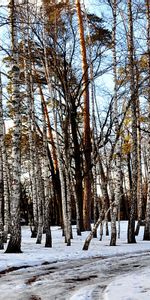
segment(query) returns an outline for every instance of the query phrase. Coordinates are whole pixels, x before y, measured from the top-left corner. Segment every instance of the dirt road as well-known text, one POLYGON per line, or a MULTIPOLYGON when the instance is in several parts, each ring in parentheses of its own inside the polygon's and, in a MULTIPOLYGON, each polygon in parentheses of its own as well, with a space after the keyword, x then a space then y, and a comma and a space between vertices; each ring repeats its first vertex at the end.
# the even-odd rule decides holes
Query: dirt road
POLYGON ((90 299, 95 300, 103 299, 103 293, 108 284, 116 277, 125 273, 138 272, 144 268, 150 266, 150 252, 146 252, 140 254, 126 255, 108 258, 104 258, 100 257, 68 261, 55 262, 51 263, 46 262, 42 265, 34 267, 20 268, 16 270, 9 270, 0 274, 0 300, 66 300, 74 300, 75 298, 80 300, 80 294, 82 294, 82 300, 90 299))

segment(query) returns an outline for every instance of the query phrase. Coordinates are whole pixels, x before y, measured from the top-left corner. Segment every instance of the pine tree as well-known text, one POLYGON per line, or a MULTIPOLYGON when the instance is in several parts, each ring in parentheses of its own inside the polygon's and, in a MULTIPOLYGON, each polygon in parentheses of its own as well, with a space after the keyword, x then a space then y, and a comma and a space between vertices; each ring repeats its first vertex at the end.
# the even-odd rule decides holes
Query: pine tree
POLYGON ((144 235, 143 239, 146 240, 150 240, 150 4, 148 0, 145 1, 146 7, 147 25, 147 47, 148 65, 148 77, 149 75, 148 84, 148 191, 147 198, 146 211, 145 226, 144 231, 144 235))
POLYGON ((82 80, 83 96, 84 100, 83 117, 83 123, 84 131, 83 136, 84 158, 84 182, 83 203, 83 222, 84 230, 90 230, 91 226, 90 224, 91 220, 91 200, 92 196, 91 189, 91 142, 90 119, 89 106, 90 105, 89 100, 89 89, 88 85, 89 81, 88 74, 88 65, 87 60, 86 49, 84 33, 84 28, 80 2, 79 0, 76 0, 76 7, 78 19, 79 28, 80 42, 81 53, 82 65, 82 80))
POLYGON ((135 213, 137 201, 137 189, 138 169, 137 148, 137 125, 136 104, 137 99, 136 86, 135 79, 134 58, 134 49, 133 28, 133 18, 132 5, 132 1, 128 0, 128 57, 129 67, 130 89, 131 105, 132 121, 132 182, 131 197, 130 212, 128 226, 128 243, 136 243, 135 236, 135 213))

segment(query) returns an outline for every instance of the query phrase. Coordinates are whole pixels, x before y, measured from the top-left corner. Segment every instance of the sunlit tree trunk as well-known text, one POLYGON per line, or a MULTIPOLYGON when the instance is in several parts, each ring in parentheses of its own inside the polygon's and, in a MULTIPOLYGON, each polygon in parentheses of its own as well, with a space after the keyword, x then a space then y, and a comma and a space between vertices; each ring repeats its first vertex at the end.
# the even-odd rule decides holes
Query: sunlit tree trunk
MULTIPOLYGON (((108 210, 110 202, 109 199, 108 190, 107 183, 108 185, 108 180, 105 174, 104 169, 102 162, 102 157, 99 157, 99 165, 100 179, 100 183, 102 194, 103 203, 102 204, 104 211, 105 213, 108 210)), ((107 237, 109 235, 108 224, 108 219, 109 213, 106 217, 106 233, 107 237)))
MULTIPOLYGON (((100 216, 96 223, 94 224, 93 228, 85 240, 82 250, 88 250, 90 243, 94 235, 94 233, 97 229, 100 224, 102 229, 104 224, 104 223, 107 218, 107 216, 111 208, 110 208, 105 212, 104 219, 103 218, 103 217, 100 213, 100 216)), ((114 204, 113 202, 112 204, 114 204)))
POLYGON ((2 96, 2 90, 1 73, 0 75, 0 249, 1 251, 4 247, 3 242, 3 235, 4 231, 3 224, 3 191, 3 159, 2 155, 3 149, 3 116, 2 96))
POLYGON ((16 24, 17 20, 16 9, 18 3, 14 0, 11 0, 9 5, 10 11, 10 20, 11 32, 12 54, 12 67, 11 71, 12 93, 13 117, 14 126, 13 124, 12 144, 12 180, 11 203, 11 218, 10 235, 10 239, 6 251, 8 253, 21 253, 21 235, 20 214, 20 174, 21 170, 20 145, 21 131, 20 108, 20 103, 21 97, 20 99, 19 80, 19 74, 20 72, 17 59, 17 47, 18 43, 17 36, 17 28, 16 24))
POLYGON ((75 189, 75 185, 76 187, 75 181, 73 177, 73 175, 71 172, 71 188, 72 194, 74 198, 76 211, 76 227, 77 235, 81 235, 81 228, 80 224, 81 226, 80 219, 80 214, 78 202, 76 190, 75 189))
POLYGON ((146 240, 150 240, 150 4, 149 0, 145 0, 146 6, 147 24, 147 44, 148 62, 148 73, 149 77, 148 82, 148 136, 149 134, 148 139, 148 191, 147 198, 146 211, 145 226, 144 231, 144 235, 143 239, 146 240))
POLYGON ((36 166, 37 160, 36 162, 35 144, 35 140, 34 142, 35 135, 33 132, 33 118, 32 118, 34 113, 32 108, 34 104, 33 105, 33 101, 30 97, 28 100, 29 107, 28 105, 28 126, 29 144, 29 154, 30 160, 29 164, 31 180, 31 191, 32 195, 33 211, 33 219, 30 224, 31 226, 31 237, 34 238, 37 236, 38 220, 37 197, 38 199, 37 190, 36 171, 36 166))
MULTIPOLYGON (((143 201, 142 184, 142 149, 141 145, 142 139, 141 130, 140 113, 140 105, 139 96, 138 94, 137 101, 137 129, 138 147, 138 175, 137 192, 137 208, 138 220, 135 232, 135 235, 138 235, 139 233, 141 223, 142 219, 142 213, 143 201)), ((138 67, 136 67, 136 83, 138 87, 139 79, 138 81, 139 73, 138 67)))
POLYGON ((82 80, 83 96, 84 100, 83 119, 84 132, 83 136, 84 158, 85 158, 84 163, 84 183, 83 204, 83 222, 84 230, 90 230, 91 228, 90 221, 91 223, 91 168, 91 144, 90 123, 89 102, 89 91, 88 84, 89 80, 88 75, 88 67, 86 53, 86 49, 84 33, 83 21, 82 17, 80 1, 76 0, 76 7, 78 19, 79 28, 80 42, 81 53, 82 65, 82 80))
POLYGON ((137 125, 136 104, 137 99, 136 86, 135 78, 134 61, 134 51, 133 30, 133 20, 132 5, 132 1, 128 0, 128 58, 129 66, 130 88, 131 105, 132 121, 132 184, 131 197, 130 212, 128 224, 128 243, 136 243, 135 236, 135 213, 137 201, 137 190, 138 168, 137 147, 137 125))
MULTIPOLYGON (((117 215, 119 208, 120 201, 121 187, 121 152, 120 141, 119 139, 116 145, 116 151, 115 156, 116 154, 115 163, 115 203, 112 208, 111 217, 111 236, 110 245, 115 247, 116 243, 117 233, 116 225, 117 215)), ((117 136, 119 128, 118 115, 118 109, 117 88, 117 67, 116 46, 116 31, 117 19, 116 21, 117 13, 117 4, 116 0, 113 0, 112 5, 113 20, 112 41, 113 45, 112 49, 113 55, 113 64, 114 84, 114 106, 113 108, 114 116, 115 130, 117 136)))
POLYGON ((48 145, 47 140, 47 129, 45 116, 44 111, 44 106, 42 102, 43 120, 43 161, 44 159, 43 166, 43 171, 44 189, 45 202, 44 209, 45 207, 44 220, 45 218, 44 222, 46 237, 45 243, 45 247, 52 247, 52 241, 50 225, 50 178, 49 165, 47 149, 48 145))
POLYGON ((10 188, 10 178, 9 180, 10 174, 8 165, 8 161, 4 139, 3 142, 2 152, 3 164, 3 183, 4 193, 3 191, 4 197, 4 240, 5 244, 7 242, 7 238, 10 227, 10 188))
MULTIPOLYGON (((54 104, 53 110, 54 122, 54 126, 56 134, 56 145, 58 161, 59 170, 61 187, 62 208, 63 222, 63 226, 65 237, 65 242, 67 243, 67 247, 71 245, 71 239, 70 222, 70 218, 68 215, 69 212, 67 195, 68 183, 66 187, 65 176, 66 175, 67 175, 64 169, 63 161, 62 161, 60 145, 58 130, 57 125, 57 113, 55 105, 54 104)), ((66 156, 66 153, 65 154, 66 156)))
MULTIPOLYGON (((2 215, 3 209, 3 170, 2 155, 2 149, 0 149, 0 250, 4 249, 3 240, 4 227, 3 226, 3 213, 2 215)), ((0 140, 1 138, 1 132, 0 134, 0 140)))

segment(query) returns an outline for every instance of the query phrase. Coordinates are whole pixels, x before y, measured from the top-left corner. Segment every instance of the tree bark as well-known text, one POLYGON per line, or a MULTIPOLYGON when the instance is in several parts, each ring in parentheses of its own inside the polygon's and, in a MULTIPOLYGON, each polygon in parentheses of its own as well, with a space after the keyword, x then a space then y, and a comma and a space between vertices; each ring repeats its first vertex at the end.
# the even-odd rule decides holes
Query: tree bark
POLYGON ((149 76, 148 83, 148 191, 147 198, 146 211, 145 226, 144 231, 144 235, 143 239, 146 240, 150 240, 150 5, 149 0, 145 0, 146 6, 147 24, 147 44, 148 62, 148 72, 149 76))
POLYGON ((45 243, 45 247, 52 247, 52 241, 50 225, 50 182, 49 177, 50 179, 49 169, 49 165, 47 149, 48 148, 47 139, 47 129, 45 116, 44 111, 44 107, 43 103, 41 103, 42 107, 43 117, 43 157, 44 161, 43 166, 44 171, 43 169, 44 188, 45 204, 44 208, 45 208, 44 218, 45 217, 44 223, 45 227, 46 239, 45 243))
POLYGON ((14 126, 13 124, 12 147, 12 180, 11 203, 11 220, 10 235, 10 239, 5 253, 21 253, 21 235, 20 214, 20 191, 21 183, 20 179, 21 167, 21 159, 20 147, 21 131, 20 108, 21 100, 20 96, 19 83, 19 74, 20 72, 18 64, 17 51, 18 40, 17 39, 17 28, 16 23, 17 19, 16 10, 17 4, 15 0, 11 0, 9 5, 10 9, 10 16, 11 32, 12 54, 12 60, 13 58, 12 67, 12 96, 13 114, 14 114, 13 118, 14 126))
POLYGON ((136 88, 135 78, 134 57, 134 51, 133 30, 133 26, 132 5, 132 0, 128 0, 128 53, 129 69, 130 85, 130 92, 131 102, 132 124, 132 182, 131 197, 130 212, 128 224, 128 243, 136 243, 135 236, 135 213, 137 201, 137 182, 138 176, 137 172, 138 168, 137 147, 137 125, 136 104, 137 97, 136 88))
MULTIPOLYGON (((110 246, 116 246, 117 231, 116 226, 117 214, 119 210, 120 205, 121 191, 121 153, 120 140, 118 139, 116 145, 115 172, 115 204, 112 208, 111 215, 111 235, 110 246)), ((113 48, 112 46, 113 58, 113 65, 114 85, 114 104, 113 109, 114 117, 115 129, 116 137, 119 133, 119 129, 118 112, 118 106, 117 85, 117 67, 116 46, 116 34, 117 18, 116 20, 117 14, 117 4, 116 0, 114 0, 112 5, 113 21, 112 40, 113 48)))
POLYGON ((3 159, 2 155, 3 151, 3 137, 4 139, 3 132, 4 127, 3 118, 3 114, 2 97, 2 90, 1 73, 0 76, 0 250, 4 249, 3 238, 4 233, 3 222, 3 198, 4 200, 3 193, 3 159))
POLYGON ((81 12, 81 8, 80 1, 76 0, 76 7, 78 19, 79 28, 80 42, 81 53, 82 65, 82 79, 83 95, 84 101, 83 118, 83 122, 84 132, 83 136, 84 158, 84 182, 83 203, 83 222, 84 230, 90 230, 91 228, 91 200, 92 196, 91 189, 91 142, 90 123, 89 102, 89 90, 88 85, 89 81, 88 74, 88 67, 86 53, 86 49, 84 33, 83 20, 81 12))

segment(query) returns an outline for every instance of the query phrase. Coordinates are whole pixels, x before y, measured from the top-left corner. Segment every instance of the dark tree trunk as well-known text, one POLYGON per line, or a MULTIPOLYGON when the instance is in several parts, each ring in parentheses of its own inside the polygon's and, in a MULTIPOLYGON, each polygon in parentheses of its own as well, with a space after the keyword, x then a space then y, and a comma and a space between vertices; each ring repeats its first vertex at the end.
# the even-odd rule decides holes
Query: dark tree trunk
POLYGON ((128 0, 128 22, 129 26, 128 35, 128 57, 129 63, 130 89, 132 120, 132 139, 133 143, 132 150, 132 184, 131 195, 130 212, 128 226, 128 243, 136 243, 135 236, 135 214, 137 202, 137 188, 138 170, 138 166, 137 145, 137 126, 136 105, 137 95, 136 86, 134 73, 134 52, 133 31, 133 26, 132 5, 132 1, 128 0))

